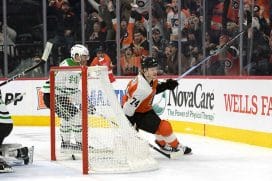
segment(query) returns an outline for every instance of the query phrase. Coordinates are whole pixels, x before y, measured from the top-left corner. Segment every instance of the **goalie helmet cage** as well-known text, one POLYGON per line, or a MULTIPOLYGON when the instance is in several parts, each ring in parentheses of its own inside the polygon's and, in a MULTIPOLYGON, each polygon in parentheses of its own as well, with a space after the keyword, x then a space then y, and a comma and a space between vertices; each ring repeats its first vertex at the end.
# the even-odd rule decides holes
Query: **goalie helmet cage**
POLYGON ((97 66, 89 67, 84 66, 80 67, 52 67, 50 71, 50 111, 51 151, 51 160, 59 160, 63 164, 78 164, 78 160, 65 161, 63 156, 70 156, 76 154, 82 164, 83 174, 94 173, 124 173, 146 171, 158 169, 158 164, 152 155, 147 141, 141 138, 136 130, 132 127, 124 114, 119 102, 118 101, 108 77, 107 67, 103 66, 97 66), (64 148, 62 143, 67 141, 68 138, 69 146, 64 148))

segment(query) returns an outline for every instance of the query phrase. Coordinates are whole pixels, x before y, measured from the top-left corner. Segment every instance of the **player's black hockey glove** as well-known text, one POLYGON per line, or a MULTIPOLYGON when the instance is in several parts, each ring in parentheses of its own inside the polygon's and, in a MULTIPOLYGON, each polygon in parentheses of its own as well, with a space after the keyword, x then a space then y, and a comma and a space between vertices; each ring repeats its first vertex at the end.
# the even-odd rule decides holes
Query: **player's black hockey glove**
POLYGON ((166 82, 167 86, 169 90, 173 90, 178 86, 178 82, 175 80, 171 79, 167 79, 166 82))

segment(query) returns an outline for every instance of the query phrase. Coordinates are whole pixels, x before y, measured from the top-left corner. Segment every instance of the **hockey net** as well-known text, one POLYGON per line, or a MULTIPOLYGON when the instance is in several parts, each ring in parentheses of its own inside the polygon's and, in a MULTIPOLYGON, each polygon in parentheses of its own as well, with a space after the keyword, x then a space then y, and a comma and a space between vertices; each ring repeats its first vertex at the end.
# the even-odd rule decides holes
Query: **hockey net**
MULTIPOLYGON (((135 172, 153 170, 158 168, 158 164, 151 154, 147 140, 142 139, 131 125, 124 114, 116 95, 108 78, 108 72, 106 67, 102 66, 96 66, 94 67, 55 67, 50 70, 50 96, 51 135, 51 160, 63 160, 72 157, 75 164, 80 159, 84 174, 91 173, 118 173, 135 172)), ((65 160, 61 162, 65 165, 65 160)))

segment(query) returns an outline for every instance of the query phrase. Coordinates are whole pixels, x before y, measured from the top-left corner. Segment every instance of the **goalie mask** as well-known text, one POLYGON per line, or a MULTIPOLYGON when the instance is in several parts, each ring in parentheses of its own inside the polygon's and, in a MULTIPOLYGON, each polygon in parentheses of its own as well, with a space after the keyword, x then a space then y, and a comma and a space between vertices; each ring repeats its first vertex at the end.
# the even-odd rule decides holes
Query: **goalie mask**
POLYGON ((77 62, 81 63, 80 62, 85 60, 85 61, 89 59, 89 52, 87 48, 83 45, 79 44, 74 45, 71 49, 71 57, 75 60, 73 61, 77 62), (87 57, 83 60, 82 61, 82 56, 86 56, 87 57), (75 55, 79 55, 79 59, 75 57, 77 56, 75 55))

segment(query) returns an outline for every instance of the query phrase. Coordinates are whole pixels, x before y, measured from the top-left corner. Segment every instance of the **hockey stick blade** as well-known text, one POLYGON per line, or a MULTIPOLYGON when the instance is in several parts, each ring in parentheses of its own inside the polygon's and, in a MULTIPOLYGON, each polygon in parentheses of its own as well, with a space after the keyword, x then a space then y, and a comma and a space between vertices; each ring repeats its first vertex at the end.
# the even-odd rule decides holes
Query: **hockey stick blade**
POLYGON ((22 72, 16 75, 15 75, 8 79, 0 83, 0 87, 14 80, 23 76, 27 73, 33 70, 38 67, 43 63, 46 62, 52 49, 53 44, 49 42, 47 42, 44 50, 43 53, 41 60, 36 64, 26 69, 22 72))
POLYGON ((52 49, 53 45, 51 42, 46 42, 46 44, 45 48, 43 52, 42 58, 41 59, 46 62, 48 59, 50 53, 52 49))
POLYGON ((244 31, 240 31, 242 32, 239 32, 236 36, 231 39, 220 48, 216 50, 213 54, 211 54, 207 57, 203 59, 198 63, 191 67, 185 72, 176 79, 178 81, 180 80, 189 74, 194 70, 207 61, 212 57, 219 54, 222 50, 229 46, 234 41, 243 34, 246 32, 244 31))
POLYGON ((158 148, 150 143, 148 143, 150 147, 159 153, 168 158, 171 159, 171 155, 162 151, 158 148))

